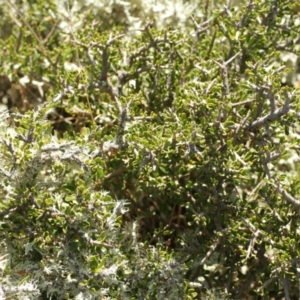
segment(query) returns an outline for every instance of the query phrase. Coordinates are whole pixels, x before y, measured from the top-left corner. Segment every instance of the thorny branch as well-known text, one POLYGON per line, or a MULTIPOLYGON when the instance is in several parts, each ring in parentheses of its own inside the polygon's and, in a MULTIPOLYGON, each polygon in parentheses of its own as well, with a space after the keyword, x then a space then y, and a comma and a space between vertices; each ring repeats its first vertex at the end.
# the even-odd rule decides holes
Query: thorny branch
POLYGON ((248 127, 249 130, 257 129, 264 126, 269 122, 275 121, 278 120, 284 115, 288 114, 288 113, 290 109, 290 104, 294 94, 292 93, 293 94, 286 92, 285 95, 285 102, 283 106, 277 109, 275 109, 275 105, 273 102, 275 101, 271 93, 268 90, 268 99, 270 100, 271 112, 263 117, 259 118, 256 120, 250 123, 248 127))
POLYGON ((297 211, 299 210, 300 206, 300 200, 298 200, 293 197, 281 187, 279 186, 281 185, 277 184, 270 182, 271 185, 275 188, 277 192, 281 194, 288 203, 292 204, 297 211))
POLYGON ((223 237, 218 237, 215 242, 211 245, 207 253, 206 254, 197 266, 194 271, 190 277, 190 280, 192 281, 196 280, 195 279, 198 275, 200 270, 203 265, 211 256, 216 250, 219 245, 223 239, 223 237))

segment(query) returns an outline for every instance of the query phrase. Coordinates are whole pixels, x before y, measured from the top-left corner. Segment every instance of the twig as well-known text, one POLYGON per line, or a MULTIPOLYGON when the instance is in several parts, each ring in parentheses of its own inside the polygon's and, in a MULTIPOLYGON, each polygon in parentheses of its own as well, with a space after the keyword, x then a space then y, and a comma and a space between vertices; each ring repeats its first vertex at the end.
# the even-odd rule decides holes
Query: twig
POLYGON ((39 43, 41 51, 46 58, 53 67, 55 66, 51 59, 48 55, 46 50, 44 47, 44 43, 37 34, 31 26, 27 21, 23 14, 15 4, 9 0, 5 0, 8 4, 8 5, 14 9, 21 19, 21 20, 29 30, 37 41, 39 43))
POLYGON ((193 280, 197 277, 201 267, 210 257, 216 250, 218 246, 221 242, 223 238, 224 237, 219 236, 215 242, 211 245, 208 251, 204 257, 200 262, 190 277, 190 281, 195 281, 193 280))
POLYGON ((285 296, 285 300, 291 300, 290 295, 289 297, 288 282, 286 278, 284 278, 283 281, 284 292, 285 296))
POLYGON ((0 217, 3 217, 13 212, 15 212, 19 210, 20 210, 21 207, 20 206, 16 206, 16 207, 6 209, 6 210, 0 212, 0 217))
POLYGON ((284 197, 287 202, 293 205, 295 209, 299 210, 300 206, 300 201, 296 199, 293 197, 282 188, 278 185, 280 184, 275 184, 271 182, 270 183, 276 190, 278 192, 284 197))
POLYGON ((114 171, 108 174, 103 178, 106 180, 108 180, 114 177, 119 176, 119 175, 124 173, 127 169, 126 166, 122 165, 121 167, 114 171))
POLYGON ((243 14, 237 26, 237 29, 239 29, 243 27, 246 19, 251 11, 252 11, 253 6, 254 8, 253 0, 249 0, 248 4, 247 5, 247 9, 245 13, 246 14, 243 14))
POLYGON ((284 115, 288 114, 290 107, 289 107, 292 97, 292 95, 291 94, 286 92, 286 98, 285 102, 283 106, 277 109, 265 116, 254 121, 250 124, 248 129, 253 130, 253 129, 257 129, 263 126, 269 122, 270 122, 278 120, 284 115))
POLYGON ((248 99, 250 100, 240 101, 242 102, 233 103, 229 104, 232 105, 230 106, 234 108, 235 107, 244 105, 257 101, 257 99, 248 99))

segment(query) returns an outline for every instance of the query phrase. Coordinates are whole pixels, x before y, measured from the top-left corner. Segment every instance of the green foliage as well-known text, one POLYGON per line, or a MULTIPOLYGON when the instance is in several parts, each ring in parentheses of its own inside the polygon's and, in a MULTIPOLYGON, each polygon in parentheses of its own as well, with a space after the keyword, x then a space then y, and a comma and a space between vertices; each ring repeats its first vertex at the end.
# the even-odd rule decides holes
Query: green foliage
MULTIPOLYGON (((82 5, 87 11, 79 15, 79 6, 71 5, 69 11, 53 1, 45 6, 43 1, 17 6, 8 1, 2 24, 10 27, 11 35, 1 35, 1 46, 8 53, 1 66, 1 83, 9 81, 8 87, 0 90, 10 112, 4 111, 0 117, 0 177, 1 275, 0 294, 15 299, 113 299, 250 299, 254 297, 268 299, 272 296, 299 297, 299 199, 299 151, 297 81, 286 82, 295 86, 282 86, 283 68, 282 55, 297 51, 299 16, 297 6, 289 2, 251 1, 230 6, 196 4, 193 16, 174 24, 176 17, 163 23, 163 13, 158 13, 155 22, 142 22, 139 0, 130 6, 112 3, 110 15, 105 15, 102 7, 82 5), (97 23, 97 9, 108 23, 97 23), (137 22, 140 29, 133 34, 131 30, 137 22), (66 22, 68 12, 73 18, 66 22), (17 107, 22 114, 13 113, 17 107)), ((182 3, 182 11, 187 14, 194 10, 182 3)), ((150 7, 144 9, 151 16, 150 7)))

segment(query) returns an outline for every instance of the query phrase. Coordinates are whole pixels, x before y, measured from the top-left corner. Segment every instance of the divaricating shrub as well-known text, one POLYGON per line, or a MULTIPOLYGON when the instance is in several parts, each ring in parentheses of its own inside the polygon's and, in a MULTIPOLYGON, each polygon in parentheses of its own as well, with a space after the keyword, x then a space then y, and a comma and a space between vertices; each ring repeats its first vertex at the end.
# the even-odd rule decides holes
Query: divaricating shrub
POLYGON ((141 1, 109 2, 110 6, 76 2, 63 7, 53 1, 44 5, 43 1, 22 5, 6 0, 1 23, 9 32, 0 34, 2 49, 0 87, 3 110, 0 117, 0 215, 1 271, 0 298, 11 299, 249 299, 299 298, 299 187, 298 64, 297 55, 298 47, 299 5, 290 1, 247 1, 234 4, 181 2, 182 14, 168 13, 161 9, 172 2, 160 1, 152 7, 141 1), (143 17, 154 17, 153 22, 143 17), (146 5, 142 15, 141 4, 146 5))

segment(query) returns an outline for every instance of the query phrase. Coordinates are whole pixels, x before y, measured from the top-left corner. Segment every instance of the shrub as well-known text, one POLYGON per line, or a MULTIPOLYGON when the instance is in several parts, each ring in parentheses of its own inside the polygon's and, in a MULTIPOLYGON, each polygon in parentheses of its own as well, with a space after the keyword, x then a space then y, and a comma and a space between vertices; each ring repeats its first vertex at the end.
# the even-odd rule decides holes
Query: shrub
POLYGON ((109 28, 91 21, 97 8, 86 5, 87 11, 81 15, 76 14, 79 8, 69 7, 81 26, 65 23, 53 1, 44 8, 39 2, 20 7, 8 1, 13 22, 6 14, 3 20, 10 27, 11 35, 3 36, 1 43, 8 53, 2 65, 2 96, 11 112, 4 111, 1 116, 1 158, 0 163, 1 223, 1 264, 2 280, 0 292, 5 297, 25 299, 190 299, 249 299, 253 297, 298 297, 299 292, 297 279, 299 266, 298 225, 299 203, 298 196, 298 132, 297 71, 286 69, 281 59, 288 53, 297 51, 298 5, 289 2, 251 1, 237 6, 215 6, 204 4, 195 6, 195 15, 182 20, 182 30, 172 23, 163 23, 163 13, 155 22, 143 21, 136 6, 119 5, 120 22, 111 21, 109 28), (139 30, 132 36, 135 21, 138 17, 139 30), (283 76, 293 79, 282 85, 283 76), (166 29, 162 24, 172 25, 166 29))

